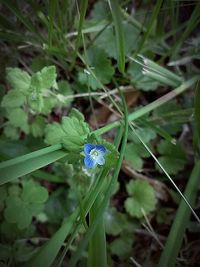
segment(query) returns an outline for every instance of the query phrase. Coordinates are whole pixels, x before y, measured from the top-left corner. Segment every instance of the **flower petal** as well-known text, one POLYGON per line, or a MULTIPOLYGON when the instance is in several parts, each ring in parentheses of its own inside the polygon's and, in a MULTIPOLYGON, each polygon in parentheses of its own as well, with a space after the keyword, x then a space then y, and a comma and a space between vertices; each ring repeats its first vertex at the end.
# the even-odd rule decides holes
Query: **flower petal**
POLYGON ((96 158, 96 162, 100 165, 104 165, 105 164, 105 160, 103 156, 100 155, 96 158))
POLYGON ((95 145, 93 144, 85 144, 84 147, 84 153, 87 155, 89 155, 91 151, 91 150, 95 148, 95 145))
POLYGON ((84 163, 86 167, 87 168, 92 169, 90 168, 94 168, 97 163, 96 161, 91 158, 91 157, 87 155, 84 159, 84 163))
POLYGON ((106 153, 106 148, 102 145, 96 145, 96 149, 99 153, 100 151, 101 156, 104 156, 106 153))

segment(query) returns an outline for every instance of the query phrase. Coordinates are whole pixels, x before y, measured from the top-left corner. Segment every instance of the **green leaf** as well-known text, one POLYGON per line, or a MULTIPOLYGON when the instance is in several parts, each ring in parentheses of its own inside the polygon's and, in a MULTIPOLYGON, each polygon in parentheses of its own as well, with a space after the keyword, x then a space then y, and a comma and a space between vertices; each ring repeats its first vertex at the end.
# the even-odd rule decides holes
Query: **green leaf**
MULTIPOLYGON (((90 130, 87 124, 82 120, 84 118, 81 116, 77 110, 76 114, 77 118, 71 115, 67 117, 63 117, 62 120, 61 124, 55 123, 46 127, 46 135, 45 142, 49 144, 51 144, 62 143, 65 149, 69 150, 70 152, 74 151, 80 151, 80 150, 84 143, 86 138, 90 131, 90 130), (82 117, 80 121, 77 117, 82 117)), ((75 114, 75 111, 72 112, 75 114)))
POLYGON ((109 7, 107 3, 103 1, 97 1, 94 5, 94 6, 91 13, 91 17, 97 21, 103 20, 111 18, 109 7))
MULTIPOLYGON (((163 155, 158 158, 159 161, 169 174, 176 174, 180 171, 184 169, 186 162, 186 157, 185 152, 180 144, 177 144, 175 145, 167 141, 163 140, 158 144, 157 149, 158 151, 161 155, 163 155)), ((156 165, 156 169, 162 173, 162 171, 158 165, 156 165)))
POLYGON ((137 180, 135 181, 131 180, 126 186, 126 189, 130 197, 126 199, 125 203, 125 208, 128 213, 132 216, 134 217, 141 218, 143 217, 143 214, 142 209, 147 214, 152 211, 155 210, 156 204, 156 199, 154 189, 150 186, 148 182, 144 181, 137 180))
POLYGON ((59 94, 57 94, 57 98, 59 99, 61 103, 57 103, 57 106, 64 106, 68 105, 73 101, 73 97, 66 99, 67 96, 71 96, 73 95, 73 91, 72 91, 69 83, 65 80, 62 80, 58 82, 58 89, 59 94))
POLYGON ((89 84, 93 90, 94 89, 101 88, 101 83, 100 85, 99 81, 104 84, 108 84, 111 80, 112 77, 114 73, 114 69, 111 64, 111 62, 108 58, 105 52, 101 49, 97 47, 93 46, 87 50, 87 56, 86 61, 87 63, 91 68, 98 80, 97 80, 93 77, 92 73, 80 73, 79 76, 79 81, 83 84, 89 84))
POLYGON ((30 180, 31 181, 28 181, 24 182, 23 187, 22 197, 23 201, 27 202, 36 203, 44 203, 48 198, 48 191, 43 187, 37 184, 30 180))
POLYGON ((46 124, 45 118, 41 116, 37 116, 31 124, 30 126, 32 135, 35 137, 42 137, 44 134, 44 132, 46 124))
POLYGON ((110 244, 111 252, 114 255, 116 255, 121 258, 125 258, 129 256, 131 254, 133 241, 134 241, 132 237, 128 236, 123 236, 121 237, 116 239, 110 244))
MULTIPOLYGON (((143 158, 146 158, 151 156, 141 143, 128 143, 126 146, 126 148, 125 159, 130 166, 134 168, 132 169, 140 170, 142 169, 144 161, 143 162, 143 158)), ((131 137, 134 141, 136 139, 134 135, 131 135, 131 137)), ((148 138, 147 136, 146 141, 148 138)), ((147 135, 148 137, 148 134, 147 135)))
POLYGON ((41 113, 47 114, 47 116, 50 112, 51 114, 52 109, 57 106, 58 106, 58 99, 54 96, 50 96, 46 97, 43 97, 43 105, 41 109, 41 113))
POLYGON ((135 87, 144 91, 156 90, 159 84, 158 82, 153 79, 152 79, 148 77, 143 74, 143 68, 140 64, 133 62, 132 62, 129 64, 128 73, 130 76, 131 81, 135 86, 135 87))
POLYGON ((80 72, 78 75, 78 79, 81 84, 86 85, 94 90, 98 89, 96 88, 101 88, 101 83, 90 73, 80 72))
POLYGON ((132 144, 127 144, 126 149, 125 155, 125 159, 130 166, 137 170, 141 170, 143 166, 143 160, 140 155, 139 155, 135 149, 134 145, 132 144))
POLYGON ((15 223, 17 224, 19 229, 23 229, 27 227, 31 222, 32 218, 31 214, 30 214, 27 206, 19 197, 15 196, 16 197, 11 196, 9 197, 8 197, 6 202, 7 204, 7 206, 5 210, 4 215, 6 219, 9 223, 15 223))
POLYGON ((19 107, 24 103, 26 98, 25 95, 23 95, 20 91, 14 90, 10 90, 3 98, 1 105, 3 107, 8 109, 10 108, 14 108, 19 107))
MULTIPOLYGON (((170 101, 172 102, 164 103, 166 104, 162 105, 153 111, 153 115, 155 119, 159 119, 160 121, 161 126, 170 134, 175 134, 180 131, 182 130, 182 123, 177 123, 175 119, 178 113, 178 112, 182 110, 182 107, 174 101, 170 101)), ((179 116, 179 120, 181 116, 181 114, 180 113, 179 116)))
POLYGON ((104 214, 104 220, 106 232, 108 234, 114 235, 115 236, 120 234, 123 230, 127 228, 128 223, 125 214, 118 212, 117 211, 115 208, 109 208, 111 209, 107 209, 104 214))
POLYGON ((69 114, 69 117, 72 118, 72 117, 76 118, 80 121, 84 121, 85 120, 84 116, 78 109, 72 108, 69 114))
POLYGON ((26 93, 30 86, 31 79, 28 73, 18 68, 8 68, 6 69, 7 75, 7 79, 13 88, 14 89, 21 91, 25 93, 26 93))
POLYGON ((17 190, 18 186, 12 187, 12 190, 9 190, 9 195, 6 199, 6 208, 4 214, 7 221, 7 222, 12 223, 10 224, 16 223, 19 229, 23 229, 28 227, 32 221, 32 217, 36 215, 40 212, 42 211, 43 207, 42 203, 43 203, 47 200, 48 196, 48 194, 47 190, 43 187, 37 184, 34 181, 30 180, 23 183, 23 188, 21 194, 21 190, 17 190))
POLYGON ((20 135, 20 134, 17 128, 11 125, 6 125, 3 130, 6 137, 7 137, 13 140, 18 140, 20 135))
MULTIPOLYGON (((98 37, 95 42, 95 46, 96 45, 101 48, 112 58, 117 59, 117 49, 115 36, 113 27, 112 26, 108 26, 98 37)), ((132 52, 137 47, 137 43, 140 37, 139 36, 139 32, 136 28, 131 25, 126 23, 127 24, 123 24, 122 27, 124 32, 125 46, 125 52, 126 56, 132 52)))
MULTIPOLYGON (((147 143, 152 140, 156 138, 156 134, 154 130, 148 127, 144 127, 144 128, 135 129, 136 133, 140 136, 144 143, 147 143)), ((133 143, 139 144, 141 143, 139 139, 138 139, 136 135, 131 134, 130 138, 135 142, 133 143)))
POLYGON ((66 132, 63 129, 61 125, 62 124, 56 123, 52 123, 54 124, 48 124, 45 130, 45 142, 50 145, 61 143, 62 138, 66 136, 66 132))
POLYGON ((43 89, 49 89, 55 85, 57 75, 56 72, 56 67, 54 66, 47 66, 49 67, 45 67, 41 70, 40 74, 41 80, 41 84, 43 89))
POLYGON ((29 133, 28 117, 26 113, 21 109, 19 108, 14 109, 10 110, 7 116, 9 120, 9 123, 15 127, 18 127, 27 134, 29 133))

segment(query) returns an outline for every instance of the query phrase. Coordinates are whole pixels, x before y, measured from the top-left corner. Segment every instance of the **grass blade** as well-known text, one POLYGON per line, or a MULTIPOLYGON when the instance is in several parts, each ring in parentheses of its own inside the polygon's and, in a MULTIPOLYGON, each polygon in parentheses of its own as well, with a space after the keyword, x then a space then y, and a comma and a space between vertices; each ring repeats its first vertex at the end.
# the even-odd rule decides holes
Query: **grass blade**
POLYGON ((88 243, 92 236, 95 230, 104 211, 107 206, 108 201, 113 191, 113 189, 117 181, 118 176, 121 166, 125 151, 126 143, 127 143, 128 131, 128 113, 125 101, 123 96, 121 93, 121 97, 123 101, 124 111, 124 133, 121 147, 119 159, 117 165, 115 169, 114 175, 113 175, 111 180, 106 189, 103 201, 101 203, 96 214, 96 218, 94 219, 93 224, 89 227, 87 232, 85 236, 81 242, 78 249, 74 254, 70 261, 68 266, 72 267, 76 266, 76 264, 78 260, 81 256, 84 249, 88 243))
MULTIPOLYGON (((89 244, 88 263, 88 267, 98 267, 107 266, 106 241, 105 230, 103 215, 103 214, 101 215, 98 221, 98 224, 90 240, 89 244)), ((95 221, 97 214, 99 208, 101 203, 102 197, 102 195, 99 195, 95 201, 93 205, 90 210, 89 216, 90 220, 90 225, 92 225, 95 221)))
POLYGON ((52 45, 53 28, 54 26, 54 20, 56 5, 56 1, 54 0, 50 0, 49 3, 49 15, 48 30, 48 46, 51 47, 52 45))
POLYGON ((2 1, 5 6, 8 6, 6 7, 12 11, 10 12, 13 12, 18 19, 23 23, 30 32, 34 34, 34 37, 40 41, 42 41, 43 43, 44 39, 43 38, 38 31, 34 26, 30 20, 31 19, 27 19, 22 13, 20 9, 16 6, 14 2, 10 1, 2 0, 4 1, 2 1))
POLYGON ((195 105, 194 103, 195 111, 195 118, 196 130, 198 135, 198 139, 200 142, 200 83, 199 80, 196 88, 195 99, 195 105))
POLYGON ((158 0, 157 2, 156 0, 156 5, 151 16, 151 18, 149 22, 148 26, 140 43, 139 44, 139 45, 136 51, 135 52, 133 57, 135 57, 142 49, 147 39, 151 32, 153 25, 155 25, 155 20, 156 20, 160 10, 161 6, 163 2, 163 0, 158 0))
MULTIPOLYGON (((48 267, 52 266, 52 264, 64 242, 66 238, 69 234, 73 228, 75 223, 77 223, 77 226, 75 228, 74 233, 72 233, 72 237, 71 240, 73 240, 74 236, 73 236, 81 222, 82 222, 80 218, 80 207, 78 207, 74 212, 57 231, 49 241, 41 248, 37 254, 33 256, 26 266, 29 267, 44 267, 42 266, 48 267)), ((83 209, 85 212, 84 216, 86 216, 102 188, 105 182, 105 180, 101 178, 106 176, 108 172, 107 170, 103 170, 103 171, 99 176, 95 182, 91 187, 89 191, 83 201, 83 209)), ((57 266, 61 266, 60 265, 65 254, 65 252, 61 257, 61 258, 58 262, 57 266)))
POLYGON ((4 167, 0 169, 0 184, 3 184, 22 176, 23 176, 43 167, 64 157, 67 155, 66 152, 62 151, 63 150, 59 150, 57 151, 51 152, 47 154, 35 157, 19 163, 4 167))
MULTIPOLYGON (((185 230, 189 221, 190 216, 191 212, 184 200, 182 199, 177 212, 167 240, 165 248, 162 253, 161 256, 158 267, 166 267, 170 266, 171 267, 175 266, 177 256, 183 240, 185 230)), ((200 161, 198 161, 194 168, 192 172, 189 180, 184 194, 185 196, 191 204, 192 205, 194 205, 198 190, 199 186, 200 166, 200 161)))
POLYGON ((116 39, 118 55, 118 68, 121 73, 124 73, 125 67, 125 58, 124 39, 124 34, 122 26, 122 22, 121 13, 118 1, 114 0, 108 0, 112 15, 114 23, 116 35, 116 39))
MULTIPOLYGON (((171 100, 188 89, 192 86, 194 85, 194 84, 198 79, 197 77, 193 77, 193 78, 185 82, 175 89, 156 100, 149 104, 139 109, 132 113, 128 116, 128 121, 130 122, 142 117, 143 116, 146 114, 147 114, 170 100, 171 100)), ((118 121, 111 123, 101 128, 96 130, 95 133, 99 135, 103 134, 111 130, 111 129, 119 127, 119 126, 121 122, 119 121, 118 121)))
POLYGON ((88 4, 88 0, 81 0, 80 7, 80 15, 78 29, 78 33, 76 41, 75 48, 73 56, 71 65, 70 69, 72 70, 75 64, 75 62, 77 54, 80 44, 80 43, 82 36, 82 30, 85 16, 88 4))

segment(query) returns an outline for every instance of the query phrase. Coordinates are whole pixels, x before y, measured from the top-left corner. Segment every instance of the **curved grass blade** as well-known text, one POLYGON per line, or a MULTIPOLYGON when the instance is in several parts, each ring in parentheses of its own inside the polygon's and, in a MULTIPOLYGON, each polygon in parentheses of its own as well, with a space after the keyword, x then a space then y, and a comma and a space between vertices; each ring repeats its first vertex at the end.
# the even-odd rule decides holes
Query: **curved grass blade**
POLYGON ((4 167, 3 166, 0 170, 0 184, 3 184, 8 182, 12 180, 30 173, 45 166, 62 158, 66 156, 66 152, 65 152, 61 150, 57 150, 59 151, 54 151, 46 154, 44 155, 38 156, 19 163, 4 167))
MULTIPOLYGON (((70 237, 61 255, 57 261, 54 266, 58 267, 62 266, 62 262, 63 262, 65 256, 69 249, 71 244, 75 238, 76 235, 80 226, 80 224, 76 224, 70 237)), ((124 128, 123 125, 122 125, 119 130, 117 135, 114 141, 114 144, 116 147, 118 149, 121 142, 121 139, 124 132, 124 128)), ((81 216, 86 216, 87 212, 88 214, 88 209, 87 211, 86 209, 84 215, 81 216)), ((101 187, 101 184, 96 188, 101 187)), ((104 185, 105 187, 105 183, 104 181, 104 185)), ((82 221, 83 223, 83 218, 82 221)), ((95 188, 95 186, 93 187, 95 188)), ((87 226, 86 228, 88 228, 87 226)), ((82 209, 83 211, 83 208, 82 209)))
POLYGON ((70 261, 68 266, 73 267, 74 267, 81 256, 84 249, 88 243, 92 236, 98 224, 101 217, 107 206, 108 201, 113 191, 113 189, 117 181, 118 176, 121 166, 125 151, 126 143, 127 143, 128 131, 128 113, 125 101, 123 96, 121 93, 121 97, 123 101, 124 111, 124 133, 121 147, 119 159, 113 176, 112 177, 110 183, 109 183, 105 192, 104 198, 100 205, 96 214, 96 218, 94 219, 93 223, 88 229, 85 236, 81 242, 79 246, 77 251, 74 254, 70 261))
POLYGON ((9 167, 15 165, 19 163, 25 162, 27 160, 33 159, 40 156, 45 155, 52 152, 59 150, 62 148, 61 144, 57 144, 35 151, 21 156, 5 161, 0 163, 0 169, 2 168, 9 167))
MULTIPOLYGON (((73 234, 75 235, 78 226, 82 223, 80 213, 80 207, 78 207, 74 212, 64 223, 57 231, 47 243, 41 248, 37 254, 33 256, 30 260, 25 266, 30 267, 44 267, 42 266, 48 267, 52 266, 52 264, 56 257, 66 238, 70 233, 74 227, 74 224, 77 224, 77 228, 76 226, 73 234)), ((101 178, 106 176, 108 172, 108 170, 107 169, 102 171, 97 179, 93 185, 92 183, 92 185, 83 201, 83 211, 85 212, 84 216, 86 216, 102 188, 105 182, 105 180, 101 178)), ((57 266, 59 266, 60 262, 62 262, 62 254, 61 256, 61 260, 59 260, 59 262, 57 266)), ((73 238, 71 238, 72 242, 73 238)))
POLYGON ((114 0, 108 0, 112 15, 114 23, 116 35, 116 39, 118 55, 118 68, 121 73, 124 73, 125 67, 125 58, 124 39, 124 34, 122 26, 122 22, 121 13, 118 1, 114 0))
MULTIPOLYGON (((169 267, 167 266, 174 267, 175 265, 177 256, 179 251, 184 237, 184 233, 190 218, 191 212, 184 200, 185 199, 182 199, 180 204, 174 221, 167 239, 166 245, 161 255, 161 256, 158 267, 163 267, 169 267)), ((184 194, 187 199, 191 204, 192 205, 194 205, 195 201, 198 191, 199 187, 200 167, 200 161, 198 161, 195 165, 192 172, 185 190, 184 194)))

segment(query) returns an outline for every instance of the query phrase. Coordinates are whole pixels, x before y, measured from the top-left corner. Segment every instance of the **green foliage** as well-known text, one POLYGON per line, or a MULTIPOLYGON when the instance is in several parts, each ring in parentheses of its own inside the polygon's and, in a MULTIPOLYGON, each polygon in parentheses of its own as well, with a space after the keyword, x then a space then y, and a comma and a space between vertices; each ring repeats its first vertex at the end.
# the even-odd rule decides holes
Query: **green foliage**
POLYGON ((62 120, 61 124, 56 123, 47 125, 46 130, 46 135, 45 142, 48 144, 53 144, 62 143, 64 147, 66 150, 75 152, 76 151, 80 151, 81 148, 86 141, 87 135, 89 134, 90 130, 88 126, 84 121, 83 118, 78 111, 73 111, 73 113, 67 117, 63 117, 62 120))
MULTIPOLYGON (((111 208, 107 210, 106 211, 104 214, 104 218, 106 233, 111 235, 115 236, 119 235, 122 231, 127 230, 129 227, 129 223, 125 214, 118 212, 115 208, 111 208)), ((132 224, 131 227, 133 226, 132 224)))
POLYGON ((25 101, 26 97, 25 96, 22 92, 15 90, 12 90, 8 91, 7 95, 5 95, 2 101, 1 106, 5 108, 12 108, 10 109, 20 107, 25 101))
POLYGON ((118 238, 113 241, 110 245, 111 252, 113 255, 117 255, 118 257, 123 258, 123 259, 128 257, 131 253, 133 241, 133 237, 129 236, 123 236, 120 238, 118 238))
MULTIPOLYGON (((175 134, 182 130, 182 116, 184 120, 185 118, 185 114, 183 112, 180 105, 175 102, 176 101, 171 101, 159 107, 158 109, 154 110, 153 115, 156 121, 157 120, 158 120, 161 126, 170 134, 175 134), (181 113, 178 112, 182 111, 181 112, 181 113)), ((187 121, 188 119, 188 118, 186 119, 187 121)))
POLYGON ((32 122, 30 126, 32 135, 35 137, 42 137, 44 134, 44 130, 46 126, 45 118, 41 116, 37 116, 32 122))
MULTIPOLYGON (((129 139, 133 142, 127 144, 126 148, 125 159, 128 164, 134 169, 137 170, 141 170, 143 166, 144 162, 144 158, 147 158, 151 156, 141 143, 139 139, 138 139, 136 135, 130 134, 130 135, 129 139)), ((148 128, 138 128, 140 129, 136 129, 137 134, 141 137, 143 141, 149 145, 150 145, 149 142, 154 139, 155 139, 156 135, 156 134, 152 129, 148 128)))
POLYGON ((135 87, 144 91, 147 91, 156 90, 159 84, 158 82, 144 75, 143 70, 143 66, 140 65, 140 64, 133 62, 132 62, 129 64, 128 73, 130 76, 131 81, 135 87))
MULTIPOLYGON (((26 94, 28 89, 29 89, 31 81, 31 79, 30 75, 26 72, 18 68, 8 68, 6 69, 7 75, 7 79, 12 88, 20 92, 22 92, 26 94)), ((16 100, 17 102, 17 99, 16 100)))
POLYGON ((8 120, 4 129, 4 134, 9 138, 16 140, 19 138, 21 131, 27 134, 31 133, 35 137, 42 137, 44 134, 44 128, 48 118, 38 115, 41 114, 48 115, 56 107, 62 107, 70 104, 73 98, 69 99, 65 98, 69 95, 73 95, 69 85, 66 80, 61 80, 57 86, 56 79, 57 75, 55 66, 48 66, 30 76, 28 73, 18 68, 7 68, 7 78, 8 82, 11 86, 11 88, 2 100, 1 105, 6 111, 5 116, 8 120))
POLYGON ((23 185, 22 190, 18 187, 17 186, 9 188, 8 196, 7 196, 5 201, 6 203, 6 207, 4 213, 5 218, 8 223, 12 224, 16 224, 19 229, 23 229, 28 227, 31 223, 33 216, 35 216, 43 210, 43 203, 47 200, 48 196, 48 191, 43 187, 37 184, 31 180, 28 181, 24 182, 23 181, 23 185))
POLYGON ((156 199, 154 189, 150 186, 148 182, 144 181, 137 180, 135 181, 131 180, 126 186, 127 193, 131 196, 127 198, 124 204, 125 204, 125 208, 128 213, 133 217, 142 218, 144 213, 147 214, 155 210, 156 204, 156 199))
POLYGON ((21 128, 19 129, 27 134, 29 133, 28 118, 27 113, 26 115, 25 111, 20 108, 15 108, 17 109, 11 109, 7 116, 10 125, 15 127, 16 128, 21 128))
MULTIPOLYGON (((158 144, 157 148, 158 152, 162 155, 158 158, 159 161, 169 174, 176 174, 179 172, 184 169, 186 162, 185 152, 181 144, 178 144, 174 145, 167 141, 163 140, 158 144)), ((162 172, 159 166, 157 165, 156 164, 156 169, 161 172, 162 172)))
MULTIPOLYGON (((109 25, 98 37, 95 42, 95 44, 101 48, 112 58, 117 59, 117 53, 116 38, 113 27, 109 25)), ((133 51, 136 48, 138 39, 140 39, 138 30, 134 27, 131 25, 127 23, 126 23, 122 25, 122 27, 124 32, 124 36, 125 42, 124 41, 125 51, 126 55, 130 54, 132 50, 133 51)))
POLYGON ((114 72, 114 68, 112 67, 111 62, 108 58, 106 54, 103 50, 95 46, 88 49, 86 55, 87 55, 86 59, 86 63, 90 66, 92 71, 94 75, 88 71, 79 73, 79 82, 82 84, 90 86, 93 90, 95 90, 102 87, 101 84, 107 84, 110 82, 114 72))

